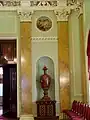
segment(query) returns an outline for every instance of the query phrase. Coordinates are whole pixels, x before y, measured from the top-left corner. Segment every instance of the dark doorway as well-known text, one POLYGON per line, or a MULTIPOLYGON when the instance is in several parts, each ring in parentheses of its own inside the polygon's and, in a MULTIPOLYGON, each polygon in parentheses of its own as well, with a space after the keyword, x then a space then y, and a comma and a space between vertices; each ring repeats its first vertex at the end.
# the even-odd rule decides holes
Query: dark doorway
POLYGON ((10 118, 16 118, 17 116, 17 65, 15 64, 5 64, 7 65, 3 65, 3 116, 10 118))
POLYGON ((0 70, 0 87, 2 86, 2 88, 1 87, 0 89, 2 89, 2 94, 0 92, 0 109, 1 113, 0 116, 2 115, 8 118, 16 118, 17 116, 17 69, 16 54, 16 40, 0 40, 0 69, 1 71, 2 69, 2 73, 0 70))

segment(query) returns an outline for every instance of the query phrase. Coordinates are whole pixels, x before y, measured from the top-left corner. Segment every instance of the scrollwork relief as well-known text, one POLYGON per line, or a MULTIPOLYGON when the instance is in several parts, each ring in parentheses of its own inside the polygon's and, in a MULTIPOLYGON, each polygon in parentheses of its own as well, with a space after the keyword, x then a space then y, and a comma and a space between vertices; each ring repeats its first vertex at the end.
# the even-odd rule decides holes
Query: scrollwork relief
POLYGON ((47 0, 49 1, 45 0, 47 1, 30 1, 30 6, 57 6, 57 1, 53 1, 47 0))
POLYGON ((16 1, 18 0, 0 0, 0 7, 1 5, 4 6, 9 6, 7 7, 12 6, 20 6, 21 5, 21 1, 20 0, 16 1))

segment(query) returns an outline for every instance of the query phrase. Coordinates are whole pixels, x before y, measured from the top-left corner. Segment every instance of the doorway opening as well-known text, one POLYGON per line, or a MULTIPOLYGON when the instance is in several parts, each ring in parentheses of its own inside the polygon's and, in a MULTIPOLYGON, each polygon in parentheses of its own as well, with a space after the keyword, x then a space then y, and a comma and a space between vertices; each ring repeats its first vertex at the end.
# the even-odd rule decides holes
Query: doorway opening
POLYGON ((0 67, 0 115, 4 114, 3 113, 3 80, 2 82, 3 78, 3 69, 4 68, 0 67))
POLYGON ((16 105, 17 101, 17 63, 16 58, 17 60, 16 55, 16 41, 15 39, 13 40, 0 40, 0 116, 15 117, 17 117, 17 103, 16 105))

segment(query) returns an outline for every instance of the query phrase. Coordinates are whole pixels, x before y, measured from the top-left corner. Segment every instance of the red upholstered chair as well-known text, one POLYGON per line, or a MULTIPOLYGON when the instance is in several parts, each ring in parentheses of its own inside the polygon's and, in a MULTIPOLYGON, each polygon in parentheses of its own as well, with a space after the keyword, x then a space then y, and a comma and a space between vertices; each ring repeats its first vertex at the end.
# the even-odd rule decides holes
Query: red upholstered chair
POLYGON ((86 120, 90 120, 90 107, 88 105, 87 109, 89 109, 87 111, 86 120))
POLYGON ((86 119, 88 115, 88 111, 89 105, 86 105, 84 116, 85 120, 86 119))
POLYGON ((75 111, 77 102, 75 99, 72 104, 72 106, 71 110, 74 111, 75 111))
POLYGON ((82 102, 78 102, 78 110, 77 111, 78 115, 80 115, 81 103, 82 102))
POLYGON ((79 107, 79 102, 75 101, 74 101, 72 105, 72 109, 67 112, 67 114, 69 117, 71 119, 77 115, 78 105, 79 107))
POLYGON ((86 104, 83 104, 83 107, 82 116, 84 116, 86 111, 86 104))
POLYGON ((81 113, 81 107, 82 103, 81 102, 77 102, 76 105, 76 107, 74 113, 70 114, 72 113, 69 114, 71 120, 75 120, 73 119, 78 120, 83 120, 85 118, 81 115, 80 111, 81 113))
POLYGON ((81 115, 77 116, 72 117, 72 120, 90 120, 90 110, 89 105, 83 104, 83 115, 79 116, 81 115))
POLYGON ((82 117, 83 113, 83 103, 81 101, 80 106, 80 114, 82 117))
POLYGON ((74 111, 75 109, 75 108, 77 101, 75 99, 72 104, 72 108, 69 110, 67 109, 63 110, 63 113, 67 114, 68 111, 74 111))
POLYGON ((68 116, 69 120, 90 120, 90 109, 89 105, 85 104, 81 102, 73 101, 72 105, 72 109, 70 110, 68 110, 64 112, 67 116, 68 116), (66 112, 67 113, 65 113, 65 112, 66 112))
POLYGON ((71 120, 84 120, 86 119, 82 118, 77 117, 79 118, 76 117, 71 120))
POLYGON ((74 113, 77 101, 75 99, 72 104, 72 108, 69 110, 67 109, 63 110, 63 118, 66 118, 67 115, 69 118, 69 115, 74 113))

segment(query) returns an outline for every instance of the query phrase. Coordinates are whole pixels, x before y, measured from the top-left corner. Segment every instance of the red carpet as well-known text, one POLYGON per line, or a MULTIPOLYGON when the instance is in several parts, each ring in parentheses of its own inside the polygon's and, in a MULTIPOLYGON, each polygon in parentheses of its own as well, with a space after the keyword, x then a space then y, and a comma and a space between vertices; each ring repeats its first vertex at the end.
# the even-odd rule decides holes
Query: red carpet
POLYGON ((0 120, 10 120, 2 116, 0 116, 0 120))
POLYGON ((15 119, 11 118, 13 119, 9 118, 6 118, 2 116, 0 116, 0 120, 17 120, 15 119))

